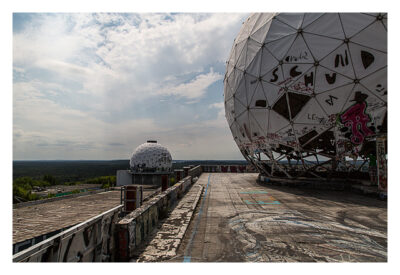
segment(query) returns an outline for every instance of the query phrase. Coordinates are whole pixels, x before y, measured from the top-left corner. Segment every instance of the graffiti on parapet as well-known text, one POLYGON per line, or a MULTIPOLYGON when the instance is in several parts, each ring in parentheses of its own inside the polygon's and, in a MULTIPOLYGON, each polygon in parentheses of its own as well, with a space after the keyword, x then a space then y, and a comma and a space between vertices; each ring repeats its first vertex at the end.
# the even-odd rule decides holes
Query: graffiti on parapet
POLYGON ((356 103, 346 110, 340 117, 340 122, 346 126, 342 128, 342 132, 350 128, 350 131, 344 135, 349 138, 353 144, 362 144, 365 137, 373 135, 374 133, 369 127, 368 129, 367 123, 371 122, 369 115, 365 113, 367 105, 365 99, 369 96, 359 91, 358 90, 355 94, 354 99, 350 101, 355 101, 356 103))
POLYGON ((84 222, 58 234, 53 237, 43 241, 34 246, 14 255, 12 260, 16 262, 102 262, 115 261, 113 253, 115 245, 113 226, 116 222, 122 206, 118 206, 84 222))

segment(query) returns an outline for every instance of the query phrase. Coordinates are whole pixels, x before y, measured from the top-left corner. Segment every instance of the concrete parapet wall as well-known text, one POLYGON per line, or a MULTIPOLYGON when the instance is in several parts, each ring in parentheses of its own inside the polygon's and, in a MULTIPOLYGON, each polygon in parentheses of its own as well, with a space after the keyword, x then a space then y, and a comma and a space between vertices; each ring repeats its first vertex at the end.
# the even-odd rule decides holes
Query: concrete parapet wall
POLYGON ((118 256, 119 261, 128 261, 132 256, 137 246, 141 244, 158 225, 159 220, 167 216, 168 212, 176 206, 177 202, 188 190, 191 186, 192 177, 188 176, 174 185, 148 201, 139 208, 133 211, 122 219, 116 224, 116 228, 118 236, 118 256))
POLYGON ((115 261, 115 230, 115 224, 118 220, 122 205, 120 205, 75 226, 29 248, 18 253, 13 256, 13 262, 102 262, 115 261))
POLYGON ((198 177, 200 176, 202 172, 202 168, 201 165, 199 165, 195 167, 190 169, 189 172, 189 176, 193 177, 191 178, 193 179, 194 177, 198 177))

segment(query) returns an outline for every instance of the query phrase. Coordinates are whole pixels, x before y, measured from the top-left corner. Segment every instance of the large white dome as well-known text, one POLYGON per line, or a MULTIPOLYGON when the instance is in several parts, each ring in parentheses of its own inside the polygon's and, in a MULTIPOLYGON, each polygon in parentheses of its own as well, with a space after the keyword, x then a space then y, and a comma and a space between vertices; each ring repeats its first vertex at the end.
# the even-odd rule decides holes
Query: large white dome
POLYGON ((142 144, 135 149, 131 157, 130 162, 130 167, 133 172, 167 172, 171 171, 172 163, 172 158, 170 152, 166 148, 154 141, 149 141, 145 142, 147 143, 142 144))
POLYGON ((224 85, 225 114, 235 141, 246 159, 253 163, 259 170, 269 175, 279 171, 290 177, 290 171, 280 160, 296 160, 304 171, 314 173, 316 168, 321 169, 320 160, 330 160, 328 169, 337 169, 340 165, 349 167, 344 157, 365 158, 374 147, 373 142, 377 135, 386 133, 387 101, 387 14, 339 13, 257 13, 250 16, 243 24, 234 42, 227 64, 224 85))

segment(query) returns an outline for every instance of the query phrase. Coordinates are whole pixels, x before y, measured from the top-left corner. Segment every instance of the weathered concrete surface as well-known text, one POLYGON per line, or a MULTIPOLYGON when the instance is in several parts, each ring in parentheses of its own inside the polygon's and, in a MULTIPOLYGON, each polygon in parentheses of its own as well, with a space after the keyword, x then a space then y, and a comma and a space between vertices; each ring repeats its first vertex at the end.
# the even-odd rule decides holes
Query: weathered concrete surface
POLYGON ((115 233, 115 224, 119 217, 122 206, 122 204, 85 221, 66 230, 13 255, 13 262, 106 262, 115 261, 115 233))
POLYGON ((370 197, 339 191, 327 191, 305 190, 281 186, 264 186, 256 183, 257 174, 214 174, 203 173, 198 182, 204 186, 206 195, 202 197, 191 223, 176 256, 169 261, 203 262, 307 262, 387 262, 387 203, 370 197))
POLYGON ((142 245, 152 235, 154 230, 157 229, 160 220, 164 219, 170 211, 175 208, 179 201, 192 186, 192 178, 188 176, 171 187, 150 199, 141 206, 128 214, 117 223, 118 245, 118 257, 119 261, 129 261, 137 252, 138 247, 142 245))
MULTIPOLYGON (((119 205, 120 205, 120 190, 112 191, 77 197, 54 201, 42 204, 28 206, 16 209, 13 209, 13 243, 19 242, 80 223, 104 212, 119 205)), ((143 196, 145 197, 153 193, 155 190, 144 190, 143 196)))
POLYGON ((146 262, 157 262, 174 257, 179 246, 184 236, 202 192, 203 186, 195 183, 191 188, 187 194, 182 198, 174 209, 162 223, 154 236, 152 236, 151 241, 147 243, 145 249, 141 250, 136 257, 132 258, 131 261, 146 262))

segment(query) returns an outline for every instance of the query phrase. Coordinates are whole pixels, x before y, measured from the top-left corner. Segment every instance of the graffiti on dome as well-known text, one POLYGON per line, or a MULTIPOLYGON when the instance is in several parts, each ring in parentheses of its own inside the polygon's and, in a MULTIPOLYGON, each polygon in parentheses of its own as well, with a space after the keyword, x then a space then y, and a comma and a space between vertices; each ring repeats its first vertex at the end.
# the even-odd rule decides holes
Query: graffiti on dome
POLYGON ((344 124, 347 129, 351 129, 351 135, 346 136, 350 138, 351 142, 355 144, 359 144, 363 143, 365 137, 373 135, 374 133, 367 125, 368 122, 371 122, 371 118, 369 116, 365 111, 367 106, 365 99, 369 96, 359 91, 356 91, 353 101, 357 102, 350 107, 342 114, 340 116, 341 123, 344 124))
MULTIPOLYGON (((301 170, 312 171, 319 161, 321 156, 334 160, 330 169, 337 170, 336 161, 349 171, 353 168, 345 166, 348 157, 365 159, 365 144, 371 141, 375 134, 383 134, 387 132, 387 31, 382 29, 382 18, 386 19, 387 14, 370 15, 370 24, 365 26, 366 15, 360 13, 344 14, 342 18, 352 16, 352 25, 341 24, 340 20, 332 22, 333 14, 319 17, 318 22, 310 28, 300 22, 292 22, 297 30, 295 35, 279 28, 279 22, 272 20, 270 14, 252 14, 255 20, 246 21, 247 28, 241 29, 240 36, 252 38, 252 33, 243 30, 257 29, 257 37, 267 37, 260 48, 253 48, 252 39, 240 40, 242 53, 231 50, 229 61, 242 66, 232 77, 224 80, 224 91, 238 95, 243 101, 224 106, 228 122, 231 126, 232 116, 236 122, 231 130, 236 142, 245 158, 249 160, 266 174, 279 175, 283 170, 293 176, 298 175, 286 166, 278 172, 271 168, 269 162, 276 154, 280 158, 316 158, 301 170), (375 34, 377 29, 381 30, 380 35, 375 34), (338 30, 344 39, 340 40, 338 30), (247 100, 247 104, 239 104, 247 100), (253 25, 249 22, 259 22, 253 25)), ((334 18, 340 18, 342 14, 337 14, 334 18)), ((227 66, 227 72, 231 71, 231 66, 227 66)), ((239 41, 235 41, 234 46, 239 45, 239 41)), ((292 18, 289 13, 286 18, 292 18)), ((308 16, 304 14, 303 20, 308 16)))

